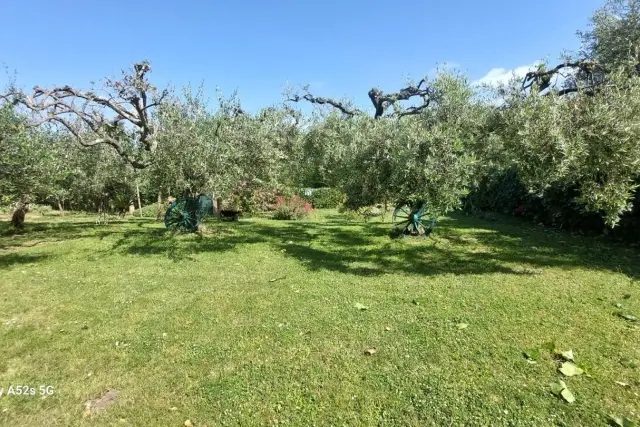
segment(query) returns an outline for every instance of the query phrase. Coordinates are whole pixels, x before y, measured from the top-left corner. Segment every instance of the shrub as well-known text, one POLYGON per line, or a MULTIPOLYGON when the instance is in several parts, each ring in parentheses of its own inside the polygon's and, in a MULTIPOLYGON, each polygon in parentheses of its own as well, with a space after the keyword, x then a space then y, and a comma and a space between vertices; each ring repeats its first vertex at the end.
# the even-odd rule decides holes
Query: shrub
MULTIPOLYGON (((146 218, 156 218, 158 206, 156 202, 152 204, 149 204, 142 207, 142 216, 146 218)), ((163 201, 161 208, 162 208, 162 213, 163 217, 168 207, 169 203, 168 201, 163 201)), ((136 204, 135 211, 131 214, 135 217, 138 217, 140 215, 140 211, 136 204)), ((127 212, 129 212, 128 210, 127 208, 127 212)))
POLYGON ((283 196, 288 197, 294 193, 286 189, 275 189, 265 185, 242 183, 233 189, 230 195, 223 205, 228 208, 241 211, 246 214, 253 215, 263 212, 272 211, 275 206, 277 196, 283 196))
POLYGON ((294 196, 287 198, 283 196, 276 196, 274 207, 274 213, 273 218, 279 220, 284 220, 299 219, 307 216, 313 209, 310 202, 304 200, 297 196, 294 196))
POLYGON ((314 208, 318 209, 333 208, 337 208, 340 204, 344 202, 345 198, 345 194, 339 190, 334 188, 320 188, 314 190, 310 196, 303 196, 301 197, 310 202, 314 208))

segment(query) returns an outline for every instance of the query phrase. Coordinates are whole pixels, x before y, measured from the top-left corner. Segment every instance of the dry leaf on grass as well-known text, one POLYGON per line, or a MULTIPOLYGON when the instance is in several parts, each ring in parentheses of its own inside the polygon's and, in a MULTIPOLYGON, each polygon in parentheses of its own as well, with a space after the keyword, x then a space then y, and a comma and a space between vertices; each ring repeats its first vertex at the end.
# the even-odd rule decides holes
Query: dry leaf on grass
POLYGON ((366 355, 374 355, 376 352, 377 351, 376 348, 370 348, 364 351, 365 356, 366 355))

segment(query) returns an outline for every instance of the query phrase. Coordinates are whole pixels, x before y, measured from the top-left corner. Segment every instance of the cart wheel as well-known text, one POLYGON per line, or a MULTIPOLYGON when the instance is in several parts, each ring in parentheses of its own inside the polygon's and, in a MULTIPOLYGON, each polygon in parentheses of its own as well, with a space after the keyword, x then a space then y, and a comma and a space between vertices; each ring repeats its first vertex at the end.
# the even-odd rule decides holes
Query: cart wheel
POLYGON ((430 234, 435 227, 436 217, 432 214, 428 212, 427 205, 423 200, 418 202, 403 202, 398 204, 394 211, 392 219, 393 226, 395 230, 404 234, 425 236, 430 234))

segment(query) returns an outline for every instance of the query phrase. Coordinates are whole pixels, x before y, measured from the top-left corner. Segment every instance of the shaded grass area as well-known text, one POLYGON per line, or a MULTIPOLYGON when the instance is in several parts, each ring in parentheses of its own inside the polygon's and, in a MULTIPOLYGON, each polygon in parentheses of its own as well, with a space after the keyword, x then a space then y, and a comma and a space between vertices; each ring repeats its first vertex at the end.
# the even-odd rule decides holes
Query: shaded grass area
POLYGON ((332 211, 323 211, 306 221, 275 221, 257 218, 236 223, 210 223, 202 235, 173 235, 149 219, 131 219, 97 227, 90 218, 32 220, 19 235, 0 227, 0 388, 13 384, 54 385, 56 393, 48 398, 0 397, 0 425, 182 425, 187 418, 197 425, 593 425, 606 425, 608 414, 639 418, 640 369, 620 363, 629 359, 640 360, 639 328, 615 315, 619 302, 627 313, 640 314, 640 256, 637 251, 598 240, 547 231, 506 217, 494 222, 458 215, 442 220, 433 239, 390 239, 388 223, 350 221, 332 211), (521 351, 550 341, 574 352, 577 362, 590 366, 591 375, 564 379, 578 400, 570 405, 551 395, 548 384, 560 378, 555 361, 546 350, 536 365, 527 363, 521 351), (84 401, 100 397, 109 388, 119 390, 118 402, 98 414, 82 418, 84 401), (374 356, 364 356, 365 348, 377 348, 374 356), (356 310, 355 303, 365 304, 369 310, 356 310), (470 325, 462 331, 455 326, 462 322, 470 325))

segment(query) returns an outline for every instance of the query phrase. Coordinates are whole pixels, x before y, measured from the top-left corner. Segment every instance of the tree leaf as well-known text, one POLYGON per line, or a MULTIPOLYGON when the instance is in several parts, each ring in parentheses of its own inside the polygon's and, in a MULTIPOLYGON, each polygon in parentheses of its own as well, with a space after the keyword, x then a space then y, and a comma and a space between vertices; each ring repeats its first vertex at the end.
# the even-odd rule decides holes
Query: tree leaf
POLYGON ((631 359, 623 359, 625 360, 621 360, 620 362, 623 366, 634 369, 638 367, 639 364, 637 360, 631 359))
POLYGON ((639 319, 635 316, 630 314, 625 314, 619 313, 618 316, 625 319, 629 321, 633 321, 634 322, 638 320, 639 319))
POLYGON ((613 425, 621 427, 635 427, 636 425, 634 422, 627 418, 618 417, 611 415, 609 415, 609 420, 611 425, 613 425))
POLYGON ((550 384, 551 390, 554 395, 559 396, 562 391, 562 390, 566 388, 566 384, 562 381, 558 381, 560 382, 550 384))
POLYGON ((528 349, 523 352, 524 355, 527 359, 532 360, 534 361, 539 359, 540 355, 540 353, 538 349, 534 348, 532 349, 528 349))
POLYGON ((615 384, 619 385, 623 387, 630 387, 630 384, 623 382, 619 381, 615 381, 615 384))
POLYGON ((609 415, 609 420, 611 425, 622 427, 624 426, 622 418, 613 416, 614 415, 609 415))
POLYGON ((367 310, 368 308, 368 307, 358 302, 359 303, 357 303, 353 306, 359 310, 367 310))
POLYGON ((566 388, 561 391, 561 395, 568 403, 572 403, 576 400, 575 397, 571 391, 567 388, 566 388))
POLYGON ((464 323, 459 323, 455 326, 460 330, 464 329, 468 327, 468 324, 464 323))
POLYGON ((559 369, 559 370, 563 375, 568 376, 573 376, 582 374, 584 371, 571 362, 564 362, 559 369))
POLYGON ((364 354, 369 356, 373 355, 377 352, 376 348, 369 348, 364 351, 364 354))
POLYGON ((574 358, 572 350, 568 350, 561 353, 561 355, 565 360, 572 361, 574 360, 574 358))

